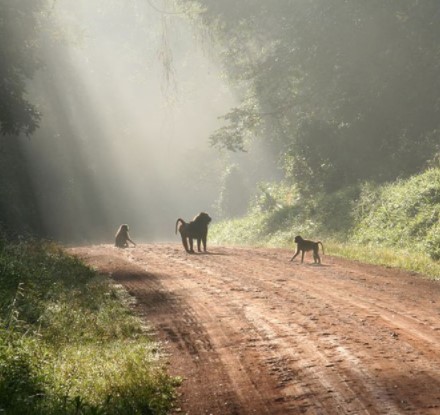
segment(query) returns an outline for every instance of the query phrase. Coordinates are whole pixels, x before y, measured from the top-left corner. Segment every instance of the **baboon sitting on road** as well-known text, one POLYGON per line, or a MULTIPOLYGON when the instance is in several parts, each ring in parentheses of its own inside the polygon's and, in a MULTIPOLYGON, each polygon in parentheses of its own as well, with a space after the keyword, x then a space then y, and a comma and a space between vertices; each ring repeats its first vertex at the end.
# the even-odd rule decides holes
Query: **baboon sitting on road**
POLYGON ((128 232, 129 228, 127 224, 122 224, 119 228, 115 236, 115 246, 121 248, 126 248, 129 246, 128 242, 131 242, 136 247, 136 243, 132 241, 130 237, 128 232))

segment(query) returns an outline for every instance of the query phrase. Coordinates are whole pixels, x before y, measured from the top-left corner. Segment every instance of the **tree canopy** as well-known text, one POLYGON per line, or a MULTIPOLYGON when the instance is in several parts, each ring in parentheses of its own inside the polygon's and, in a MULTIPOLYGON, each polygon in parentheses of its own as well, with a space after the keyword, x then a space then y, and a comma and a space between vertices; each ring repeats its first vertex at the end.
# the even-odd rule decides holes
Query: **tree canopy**
POLYGON ((221 56, 230 79, 241 91, 241 104, 224 116, 226 125, 212 135, 211 141, 214 146, 234 151, 244 151, 253 137, 259 136, 271 141, 279 153, 286 175, 308 187, 330 191, 361 180, 384 181, 418 172, 439 149, 440 95, 440 24, 440 4, 435 0, 418 1, 412 0, 369 1, 355 0, 280 0, 276 2, 261 0, 224 1, 210 0, 179 0, 197 5, 199 19, 211 30, 221 49, 221 56))
POLYGON ((17 135, 21 133, 32 134, 38 126, 40 118, 40 114, 37 108, 28 101, 26 88, 27 84, 41 64, 38 52, 39 47, 37 34, 40 28, 39 24, 44 5, 42 0, 16 0, 14 1, 0 1, 0 8, 0 130, 1 134, 17 135))

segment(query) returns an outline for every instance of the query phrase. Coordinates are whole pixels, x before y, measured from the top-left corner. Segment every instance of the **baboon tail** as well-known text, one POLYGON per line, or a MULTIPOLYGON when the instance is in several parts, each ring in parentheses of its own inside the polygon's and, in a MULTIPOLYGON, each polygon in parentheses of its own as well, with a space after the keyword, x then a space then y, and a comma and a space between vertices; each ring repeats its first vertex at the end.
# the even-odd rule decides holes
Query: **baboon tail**
POLYGON ((177 235, 178 223, 181 222, 183 224, 185 224, 185 221, 183 219, 179 218, 178 218, 176 222, 175 228, 175 232, 177 235))
POLYGON ((324 247, 321 241, 318 241, 318 244, 321 244, 322 250, 322 252, 325 256, 324 247))

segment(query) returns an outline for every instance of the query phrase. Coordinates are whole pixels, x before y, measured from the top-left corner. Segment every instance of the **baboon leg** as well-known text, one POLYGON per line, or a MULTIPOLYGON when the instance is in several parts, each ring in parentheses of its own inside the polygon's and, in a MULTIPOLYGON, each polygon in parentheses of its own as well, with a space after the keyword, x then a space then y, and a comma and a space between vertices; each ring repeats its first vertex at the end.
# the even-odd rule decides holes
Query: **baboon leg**
POLYGON ((301 251, 298 249, 297 251, 291 259, 290 261, 293 261, 293 258, 294 260, 299 253, 301 251))
POLYGON ((319 254, 319 246, 317 243, 315 247, 313 250, 314 262, 320 264, 321 262, 319 254))
POLYGON ((205 252, 207 251, 206 247, 207 241, 207 236, 203 236, 205 237, 202 237, 203 251, 205 252))
POLYGON ((198 252, 201 252, 201 238, 197 238, 197 246, 198 252))
POLYGON ((305 250, 302 250, 301 262, 302 264, 304 260, 305 250))
POLYGON ((316 252, 315 251, 313 255, 314 257, 314 261, 315 263, 319 263, 320 265, 321 260, 320 262, 320 257, 318 253, 316 252))
POLYGON ((187 239, 189 239, 189 244, 190 248, 189 252, 194 253, 193 244, 193 240, 191 237, 187 239))
POLYGON ((188 245, 187 238, 182 236, 182 243, 186 252, 190 252, 189 251, 188 245))

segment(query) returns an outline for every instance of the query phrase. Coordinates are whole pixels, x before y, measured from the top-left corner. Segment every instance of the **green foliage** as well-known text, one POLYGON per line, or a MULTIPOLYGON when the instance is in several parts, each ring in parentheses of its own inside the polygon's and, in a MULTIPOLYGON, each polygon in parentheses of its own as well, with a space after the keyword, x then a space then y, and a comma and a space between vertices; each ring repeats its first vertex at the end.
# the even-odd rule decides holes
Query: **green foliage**
POLYGON ((293 1, 281 0, 269 4, 266 0, 243 1, 179 0, 183 4, 197 4, 199 20, 210 29, 219 46, 229 79, 239 88, 242 103, 223 118, 228 122, 210 138, 215 146, 237 151, 249 148, 249 138, 260 135, 276 149, 274 155, 281 158, 286 175, 294 180, 302 190, 327 193, 368 180, 384 182, 419 172, 433 156, 440 151, 438 138, 440 111, 438 104, 440 48, 438 41, 440 30, 436 22, 438 3, 434 0, 423 1, 379 0, 348 2, 330 2, 326 0, 293 1))
POLYGON ((428 255, 423 252, 408 251, 394 247, 386 247, 378 245, 363 245, 351 241, 343 242, 339 240, 326 240, 326 253, 331 253, 331 255, 344 257, 350 259, 379 265, 404 269, 432 277, 440 280, 440 263, 431 259, 428 255))
MULTIPOLYGON (((22 414, 29 413, 29 408, 39 404, 44 394, 46 380, 46 375, 41 369, 41 365, 45 364, 47 357, 46 349, 38 340, 18 335, 10 329, 6 330, 2 328, 0 331, 0 411, 2 410, 7 414, 22 414)), ((0 323, 4 323, 1 319, 0 323)))
POLYGON ((174 396, 174 389, 179 380, 169 377, 164 370, 158 345, 151 341, 141 323, 124 304, 123 293, 78 260, 67 255, 56 244, 34 241, 11 244, 1 240, 0 247, 0 376, 0 412, 10 415, 21 414, 166 414, 171 407, 174 396))
POLYGON ((248 244, 272 246, 292 246, 294 237, 298 234, 311 239, 324 239, 329 247, 326 251, 351 258, 369 262, 405 268, 440 278, 440 224, 440 168, 436 167, 409 179, 381 186, 368 183, 359 188, 354 186, 328 194, 320 193, 306 196, 295 187, 284 184, 261 184, 260 191, 248 215, 244 218, 216 224, 210 229, 210 236, 216 243, 229 244, 248 244))
POLYGON ((213 146, 222 149, 226 149, 233 152, 240 151, 245 151, 246 143, 250 142, 255 132, 258 132, 262 122, 261 116, 258 112, 258 108, 257 103, 253 100, 247 100, 241 107, 233 109, 227 114, 220 118, 224 120, 228 123, 212 134, 210 138, 210 141, 213 146))
POLYGON ((222 222, 218 222, 210 226, 209 235, 209 239, 214 243, 221 244, 236 245, 247 244, 258 245, 259 240, 260 230, 262 228, 263 218, 259 215, 249 215, 239 219, 232 219, 222 222))
POLYGON ((297 187, 283 183, 261 183, 258 187, 258 192, 254 199, 247 217, 212 225, 209 236, 217 243, 248 244, 261 244, 275 246, 290 245, 297 234, 312 236, 322 235, 344 236, 353 225, 353 207, 359 192, 356 187, 349 188, 335 192, 329 195, 318 193, 313 198, 298 191, 297 187))
POLYGON ((252 204, 248 216, 242 219, 237 219, 213 225, 210 229, 210 237, 215 243, 240 244, 275 245, 290 243, 297 234, 307 234, 316 233, 319 227, 307 213, 311 205, 301 198, 296 188, 283 183, 278 184, 262 183, 259 186, 259 191, 252 204))
POLYGON ((440 261, 440 223, 438 222, 430 228, 427 233, 426 238, 426 249, 429 254, 433 260, 440 261))
POLYGON ((76 259, 65 255, 59 247, 52 243, 41 243, 37 241, 29 241, 12 244, 5 244, 0 253, 0 266, 3 272, 0 281, 0 292, 3 296, 0 310, 2 314, 11 307, 11 302, 15 301, 14 308, 19 314, 21 320, 27 324, 35 324, 43 313, 49 301, 58 298, 61 293, 74 292, 78 290, 82 292, 86 291, 86 283, 91 280, 94 274, 92 270, 88 269, 76 259), (16 293, 20 286, 21 295, 17 298, 16 293))
MULTIPOLYGON (((165 414, 170 407, 170 403, 174 397, 174 388, 178 383, 178 379, 171 379, 159 364, 159 356, 156 345, 143 338, 129 341, 113 342, 101 344, 86 344, 70 346, 63 349, 57 354, 57 358, 52 364, 52 373, 53 395, 59 397, 69 397, 70 403, 79 401, 83 407, 98 408, 107 414, 165 414)), ((62 398, 59 403, 63 402, 62 398)))
POLYGON ((249 192, 247 184, 245 182, 243 173, 237 165, 235 164, 228 166, 223 174, 217 210, 220 217, 235 217, 246 213, 249 197, 249 192))
POLYGON ((16 137, 0 137, 0 234, 3 232, 12 237, 34 233, 42 233, 38 206, 35 193, 32 187, 32 182, 20 142, 16 137))
POLYGON ((357 219, 357 225, 354 231, 354 241, 365 244, 373 244, 406 248, 416 247, 417 250, 422 251, 426 250, 432 258, 438 260, 439 249, 438 224, 440 216, 440 169, 433 168, 417 176, 378 188, 367 187, 363 189, 358 207, 356 211, 357 219))
POLYGON ((41 61, 38 55, 39 46, 37 40, 40 29, 39 20, 43 14, 44 6, 44 1, 40 0, 5 0, 0 3, 0 14, 1 18, 0 31, 0 72, 3 76, 0 76, 0 134, 8 134, 17 135, 23 132, 28 135, 32 134, 38 126, 40 119, 40 114, 36 107, 27 101, 27 81, 32 78, 35 72, 41 65, 41 61))

